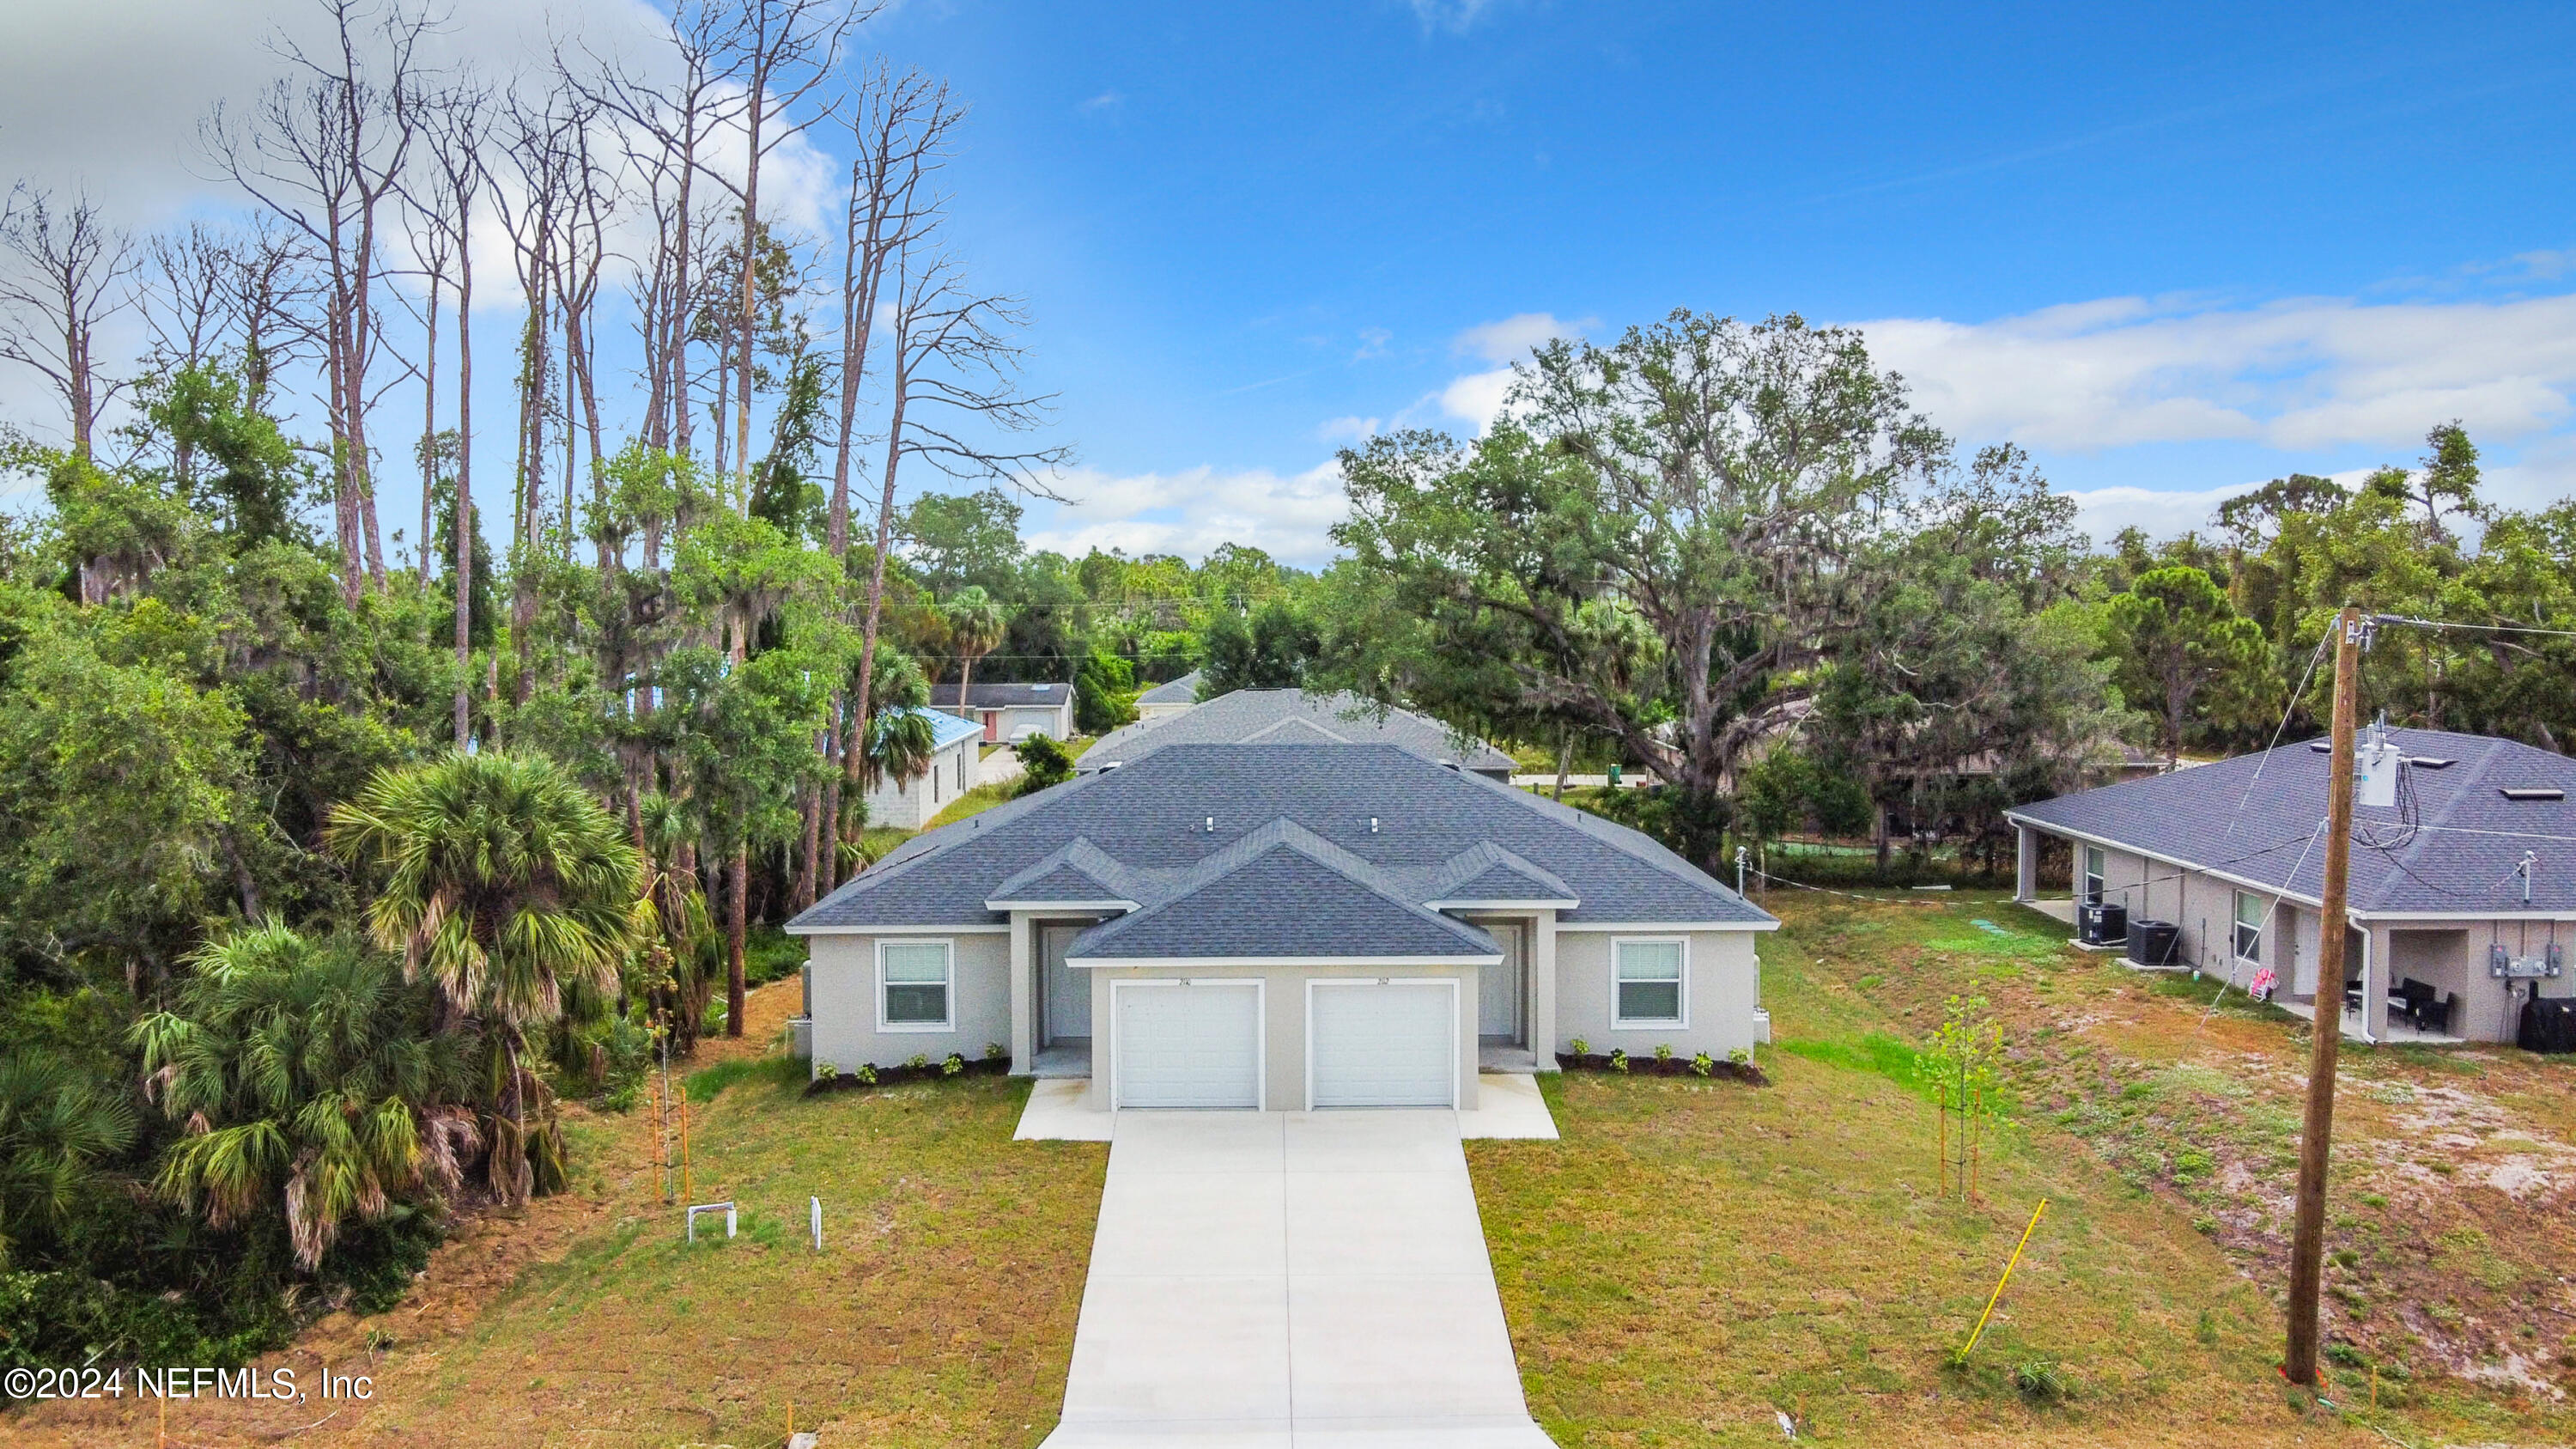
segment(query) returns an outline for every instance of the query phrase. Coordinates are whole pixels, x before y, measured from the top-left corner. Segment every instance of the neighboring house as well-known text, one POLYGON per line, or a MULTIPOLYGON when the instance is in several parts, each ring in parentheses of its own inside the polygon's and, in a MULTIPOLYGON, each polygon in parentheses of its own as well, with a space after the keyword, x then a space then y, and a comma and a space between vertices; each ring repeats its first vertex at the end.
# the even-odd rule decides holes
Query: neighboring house
POLYGON ((933 710, 913 710, 930 719, 935 743, 928 772, 907 782, 884 777, 866 794, 867 818, 871 826, 919 830, 949 804, 981 781, 979 766, 981 732, 973 722, 933 710))
POLYGON ((1073 737, 1073 686, 1065 683, 978 683, 972 686, 971 695, 961 707, 958 685, 946 682, 933 688, 931 707, 977 721, 987 743, 1015 743, 1041 734, 1061 741, 1073 737))
POLYGON ((1140 722, 1150 722, 1186 712, 1198 703, 1197 694, 1202 678, 1201 672, 1193 671, 1175 680, 1149 688, 1139 693, 1135 702, 1140 722))
POLYGON ((809 942, 807 1038, 818 1069, 1006 1049, 1018 1074, 1088 1076, 1094 1106, 1302 1109, 1331 1106, 1474 1106, 1478 1068, 1545 1069, 1579 1037, 1594 1051, 1726 1055, 1770 1040, 1754 939, 1777 921, 1641 833, 1390 745, 1184 745, 999 806, 908 842, 787 925, 809 942))
MULTIPOLYGON (((2576 761, 2511 741, 2475 735, 2400 729, 2386 732, 2405 761, 2395 808, 2357 805, 2347 893, 2347 958, 2326 976, 2328 1000, 2343 995, 2345 1032, 2367 1040, 2512 1040, 2523 999, 2569 994, 2571 978, 2546 975, 2576 930, 2576 761)), ((2178 927, 2171 961, 2244 984, 2266 965, 2277 975, 2280 1003, 2312 1019, 2319 993, 2322 874, 2329 760, 2325 741, 2313 741, 2068 795, 2007 812, 2019 837, 2018 898, 2071 917, 2078 902, 2125 906, 2132 933, 2142 918, 2178 927), (2063 839, 2070 845, 2073 901, 2037 900, 2038 857, 2043 838, 2063 839)))
POLYGON ((1391 708, 1381 715, 1371 704, 1350 693, 1311 694, 1295 689, 1244 689, 1211 698, 1183 714, 1162 719, 1144 718, 1100 738, 1076 765, 1086 773, 1134 764, 1154 751, 1176 744, 1391 744, 1434 763, 1453 762, 1473 772, 1508 784, 1514 766, 1511 757, 1481 741, 1458 738, 1442 723, 1414 712, 1391 708))

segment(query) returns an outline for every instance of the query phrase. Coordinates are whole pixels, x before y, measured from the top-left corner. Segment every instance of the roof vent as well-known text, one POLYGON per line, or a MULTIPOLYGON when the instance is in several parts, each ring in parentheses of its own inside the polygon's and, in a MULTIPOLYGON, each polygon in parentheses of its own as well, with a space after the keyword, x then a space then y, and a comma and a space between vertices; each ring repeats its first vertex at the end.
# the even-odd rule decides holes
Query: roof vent
POLYGON ((2514 801, 2559 801, 2565 799, 2565 790, 2553 787, 2504 787, 2499 789, 2504 798, 2514 801))
POLYGON ((1204 826, 1206 833, 1213 834, 1215 830, 1215 823, 1214 818, 1211 814, 1210 816, 1205 817, 1204 826))
POLYGON ((1097 768, 1103 772, 1117 769, 1122 767, 1123 761, 1112 760, 1101 763, 1097 768))
POLYGON ((1379 817, 1373 816, 1369 818, 1369 833, 1374 835, 1379 833, 1379 817))

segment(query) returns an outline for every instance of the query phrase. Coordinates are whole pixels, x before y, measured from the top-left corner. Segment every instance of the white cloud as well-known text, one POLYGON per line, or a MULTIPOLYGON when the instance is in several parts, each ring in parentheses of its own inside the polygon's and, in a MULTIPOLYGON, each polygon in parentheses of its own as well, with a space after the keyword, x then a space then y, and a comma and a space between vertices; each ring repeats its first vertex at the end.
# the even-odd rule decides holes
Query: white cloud
POLYGON ((1569 323, 1543 312, 1519 314, 1464 329, 1453 340, 1453 350, 1461 355, 1473 355, 1498 364, 1517 360, 1545 342, 1561 337, 1575 337, 1598 322, 1590 317, 1569 323))
POLYGON ((1083 101, 1076 108, 1078 112, 1088 115, 1116 109, 1123 104, 1124 96, 1114 90, 1106 90, 1083 101))
POLYGON ((1389 329, 1371 326, 1359 330, 1360 347, 1353 353, 1352 360, 1357 361, 1386 355, 1393 334, 1389 329))
POLYGON ((1116 476, 1094 468, 1077 468, 1057 486, 1075 503, 1032 508, 1036 526, 1028 533, 1028 546, 1078 557, 1096 547, 1136 553, 1174 553, 1196 558, 1226 542, 1258 546, 1283 561, 1309 567, 1326 561, 1334 553, 1328 530, 1346 515, 1347 506, 1337 465, 1329 461, 1287 477, 1264 469, 1220 471, 1207 465, 1174 472, 1116 476))
POLYGON ((1382 419, 1374 417, 1344 416, 1328 420, 1318 428, 1318 437, 1324 442, 1362 442, 1382 430, 1382 419))
POLYGON ((1514 379, 1513 370, 1508 366, 1456 378, 1438 393, 1438 406, 1444 414, 1474 424, 1479 437, 1485 435, 1501 412, 1514 379))
POLYGON ((2552 431, 2576 411, 2576 295, 2500 301, 2366 305, 2339 298, 2302 298, 2249 309, 2123 298, 2072 304, 1974 325, 1927 318, 1861 322, 1875 358, 1907 375, 1919 404, 1942 426, 1968 439, 2008 438, 2040 449, 2088 452, 2155 442, 2241 440, 2297 452, 2346 446, 2409 447, 2434 423, 2457 417, 2481 440, 2512 442, 2552 431))

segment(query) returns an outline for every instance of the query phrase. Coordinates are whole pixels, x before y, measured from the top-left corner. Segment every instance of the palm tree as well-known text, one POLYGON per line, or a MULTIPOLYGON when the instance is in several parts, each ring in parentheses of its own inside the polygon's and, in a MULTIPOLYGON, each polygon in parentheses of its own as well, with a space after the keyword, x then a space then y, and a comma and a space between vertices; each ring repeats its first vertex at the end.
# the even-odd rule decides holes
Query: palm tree
POLYGON ((22 1245, 63 1234, 83 1208, 106 1195, 104 1164, 129 1149, 135 1137, 136 1115, 130 1103, 61 1058, 41 1049, 24 1049, 0 1057, 0 1269, 5 1269, 22 1245))
POLYGON ((963 589, 942 608, 952 641, 961 663, 959 714, 968 719, 976 718, 969 697, 973 667, 978 660, 996 648, 1005 636, 1007 621, 1002 609, 980 585, 963 589))
POLYGON ((552 1186, 560 1171, 561 1142, 543 1083, 523 1064, 528 1031, 559 1017, 567 982, 609 994, 648 911, 639 858, 610 813, 551 761, 493 753, 448 756, 420 766, 379 772, 357 799, 334 808, 326 834, 334 851, 376 878, 377 892, 365 911, 369 933, 385 949, 400 952, 407 978, 425 973, 438 989, 449 1020, 461 1012, 481 1019, 492 1044, 485 1068, 495 1115, 489 1177, 495 1195, 512 1202, 552 1186), (528 1127, 532 1104, 539 1127, 532 1142, 528 1127))
POLYGON ((280 1199, 298 1267, 311 1273, 349 1218, 381 1219, 399 1194, 433 1185, 453 1192, 481 1139, 470 1113, 447 1105, 466 1080, 456 1042, 432 1033, 428 1000, 404 988, 392 963, 348 937, 314 942, 277 923, 199 949, 173 1008, 139 1020, 131 1034, 142 1050, 147 1092, 187 1132, 165 1155, 157 1189, 221 1229, 237 1226, 280 1199))
POLYGON ((652 910, 652 939, 646 948, 651 965, 647 1002, 669 1037, 671 1051, 682 1056, 694 1050, 715 979, 725 968, 724 949, 694 867, 695 824, 684 802, 657 791, 640 799, 639 810, 647 874, 644 895, 652 910))

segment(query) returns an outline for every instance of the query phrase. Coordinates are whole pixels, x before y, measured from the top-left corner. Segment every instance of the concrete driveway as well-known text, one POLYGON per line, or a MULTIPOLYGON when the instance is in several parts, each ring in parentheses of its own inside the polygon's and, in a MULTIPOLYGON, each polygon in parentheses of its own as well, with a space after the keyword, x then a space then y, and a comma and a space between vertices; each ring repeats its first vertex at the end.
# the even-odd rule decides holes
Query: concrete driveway
POLYGON ((1264 1449, 1423 1446, 1427 1449, 1546 1449, 1551 1443, 1527 1413, 1452 1111, 1354 1111, 1320 1113, 1118 1112, 1111 1156, 1061 1420, 1046 1449, 1142 1444, 1264 1449))

